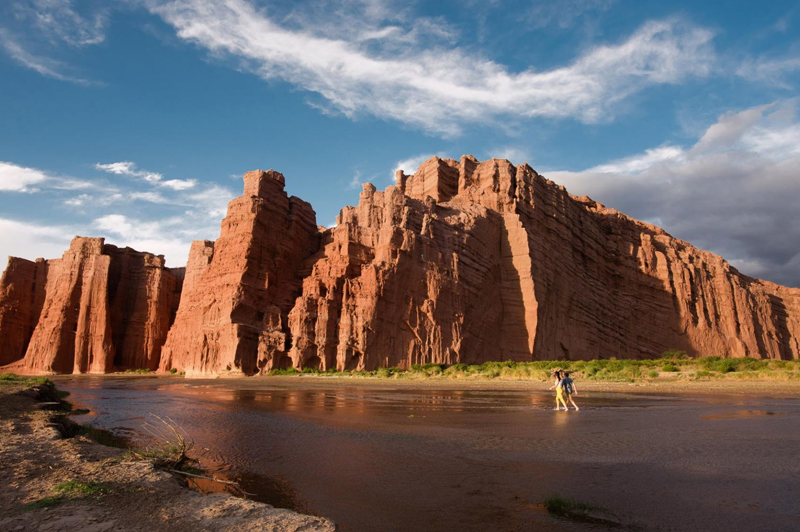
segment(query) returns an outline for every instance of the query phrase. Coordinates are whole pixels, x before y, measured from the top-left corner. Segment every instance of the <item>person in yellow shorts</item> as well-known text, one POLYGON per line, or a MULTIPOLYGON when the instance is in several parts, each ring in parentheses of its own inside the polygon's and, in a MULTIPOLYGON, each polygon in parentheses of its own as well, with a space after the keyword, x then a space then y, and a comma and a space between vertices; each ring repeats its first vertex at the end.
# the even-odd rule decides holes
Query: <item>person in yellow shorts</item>
POLYGON ((557 370, 553 372, 554 377, 555 381, 554 385, 548 388, 552 390, 554 387, 556 390, 556 405, 555 410, 560 410, 560 404, 563 404, 564 410, 567 412, 568 408, 564 398, 564 393, 562 381, 563 381, 563 377, 562 372, 557 370))

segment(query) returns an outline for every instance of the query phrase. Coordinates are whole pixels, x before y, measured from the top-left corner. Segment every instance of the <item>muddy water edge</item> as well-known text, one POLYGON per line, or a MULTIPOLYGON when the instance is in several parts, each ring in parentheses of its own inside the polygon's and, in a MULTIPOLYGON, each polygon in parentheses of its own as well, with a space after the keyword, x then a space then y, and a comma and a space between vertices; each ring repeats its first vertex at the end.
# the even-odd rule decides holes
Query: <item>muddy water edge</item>
POLYGON ((604 526, 550 517, 541 503, 555 493, 609 510, 628 528, 643 530, 791 530, 800 516, 800 395, 769 393, 687 393, 586 391, 577 397, 581 412, 553 412, 551 394, 542 383, 504 385, 495 383, 412 383, 368 380, 280 377, 219 380, 188 380, 172 377, 105 377, 58 377, 57 385, 71 393, 70 401, 91 413, 76 419, 127 437, 140 446, 151 443, 142 428, 150 413, 175 420, 194 438, 197 449, 208 449, 202 459, 239 482, 256 500, 333 519, 343 531, 603 530, 604 526))

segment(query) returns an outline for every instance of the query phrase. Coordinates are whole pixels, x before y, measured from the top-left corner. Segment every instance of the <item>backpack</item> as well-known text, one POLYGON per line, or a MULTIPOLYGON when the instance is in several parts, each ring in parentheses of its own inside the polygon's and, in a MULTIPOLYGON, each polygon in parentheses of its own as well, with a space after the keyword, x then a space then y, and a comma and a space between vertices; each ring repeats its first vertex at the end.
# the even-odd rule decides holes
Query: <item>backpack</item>
POLYGON ((573 382, 572 378, 567 377, 562 380, 562 385, 566 393, 570 394, 574 393, 573 382))

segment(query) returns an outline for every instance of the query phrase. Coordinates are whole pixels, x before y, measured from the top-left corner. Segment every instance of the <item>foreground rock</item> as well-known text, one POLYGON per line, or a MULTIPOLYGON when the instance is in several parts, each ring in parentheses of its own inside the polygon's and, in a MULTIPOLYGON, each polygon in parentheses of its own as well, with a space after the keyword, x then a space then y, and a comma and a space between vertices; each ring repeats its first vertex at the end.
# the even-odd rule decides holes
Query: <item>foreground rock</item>
POLYGON ((63 260, 32 263, 13 259, 0 285, 0 359, 7 362, 25 354, 24 365, 29 371, 104 372, 116 366, 181 371, 190 376, 250 375, 284 367, 359 370, 424 363, 444 364, 592 358, 653 358, 673 348, 693 355, 800 359, 800 291, 742 275, 725 260, 584 197, 574 197, 524 164, 517 166, 499 158, 481 162, 466 155, 459 160, 431 158, 411 176, 399 172, 396 185, 381 191, 366 183, 357 206, 344 208, 332 229, 318 229, 312 206, 284 192, 284 176, 271 170, 246 173, 244 195, 230 202, 219 240, 193 243, 179 308, 167 338, 166 330, 177 299, 166 297, 172 285, 162 263, 152 264, 148 274, 113 267, 117 254, 91 239, 77 239, 63 260), (146 292, 134 309, 119 303, 118 284, 130 294, 146 292), (42 296, 42 275, 48 281, 42 296))
POLYGON ((124 451, 99 445, 84 437, 62 439, 48 421, 51 414, 37 409, 35 400, 11 393, 13 386, 3 385, 0 389, 0 481, 3 485, 0 495, 0 531, 30 531, 34 530, 99 532, 110 531, 184 531, 189 532, 227 530, 232 531, 307 531, 332 532, 336 528, 330 521, 223 494, 205 496, 183 487, 169 474, 155 470, 149 462, 126 460, 124 451), (84 492, 79 489, 64 490, 65 483, 92 487, 84 492))

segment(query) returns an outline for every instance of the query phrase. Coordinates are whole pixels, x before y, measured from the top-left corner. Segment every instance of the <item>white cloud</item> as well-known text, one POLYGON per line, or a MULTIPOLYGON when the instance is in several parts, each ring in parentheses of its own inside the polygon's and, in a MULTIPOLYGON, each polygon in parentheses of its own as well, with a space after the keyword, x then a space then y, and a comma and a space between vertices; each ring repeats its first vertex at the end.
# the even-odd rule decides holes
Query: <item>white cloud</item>
POLYGON ((151 203, 160 204, 173 204, 176 202, 169 199, 156 192, 148 191, 150 192, 134 192, 130 193, 128 197, 133 200, 143 201, 151 203))
POLYGON ((227 205, 237 194, 233 193, 230 189, 217 185, 212 185, 207 187, 203 190, 186 196, 186 200, 200 216, 212 221, 216 220, 216 226, 227 213, 227 205))
POLYGON ((102 216, 94 221, 93 226, 99 233, 107 237, 107 242, 114 245, 131 247, 138 250, 165 256, 169 267, 178 267, 186 264, 191 243, 191 239, 176 233, 176 229, 184 222, 180 219, 172 218, 158 220, 144 221, 117 214, 102 216))
POLYGON ((517 164, 521 164, 525 162, 533 164, 533 158, 529 153, 527 149, 509 146, 492 149, 488 155, 490 158, 505 159, 515 162, 517 164))
MULTIPOLYGON (((76 233, 74 229, 66 226, 55 226, 41 225, 0 218, 0 257, 4 258, 8 256, 22 257, 31 260, 38 258, 59 258, 69 246, 70 241, 76 233)), ((3 263, 3 270, 7 264, 3 263)))
POLYGON ((32 192, 38 190, 31 185, 43 184, 49 177, 42 171, 37 169, 24 167, 11 163, 0 161, 0 191, 27 192, 32 192))
POLYGON ((657 165, 674 163, 685 159, 685 154, 682 148, 674 146, 662 146, 654 149, 648 149, 642 154, 627 158, 622 159, 606 164, 594 167, 591 171, 602 174, 624 174, 628 175, 638 173, 651 168, 657 165))
POLYGON ((331 37, 324 27, 302 24, 302 20, 294 27, 283 26, 245 0, 149 0, 150 9, 176 28, 178 37, 208 49, 214 56, 238 58, 237 65, 267 79, 282 79, 319 95, 333 108, 350 117, 368 114, 381 118, 397 120, 432 133, 457 135, 466 124, 494 122, 522 117, 574 118, 586 122, 595 122, 612 117, 617 103, 651 85, 680 83, 689 77, 707 75, 714 60, 711 31, 686 24, 676 19, 646 23, 627 40, 618 45, 596 46, 567 66, 537 73, 532 67, 518 73, 485 57, 469 54, 464 48, 431 44, 398 46, 395 33, 376 21, 372 40, 364 44, 358 35, 331 37))
POLYGON ((402 170, 407 175, 413 174, 423 162, 424 162, 437 154, 420 154, 397 162, 395 165, 391 175, 392 180, 394 180, 398 170, 402 170))
POLYGON ((128 161, 121 162, 118 162, 105 164, 95 163, 95 168, 102 171, 113 174, 129 176, 139 178, 150 183, 159 183, 164 176, 161 174, 138 169, 135 163, 128 161))
POLYGON ((89 201, 93 198, 87 194, 81 194, 81 195, 65 200, 64 203, 65 205, 73 207, 81 207, 85 205, 89 201))
POLYGON ((196 185, 196 181, 191 179, 187 180, 171 179, 172 180, 163 181, 160 185, 167 188, 178 191, 185 190, 192 188, 196 185))
POLYGON ((800 181, 797 170, 800 166, 800 125, 795 117, 796 101, 784 101, 721 116, 692 147, 664 146, 578 172, 559 171, 546 173, 547 177, 566 186, 572 194, 586 195, 639 219, 655 221, 676 236, 721 255, 750 275, 757 275, 784 284, 800 286, 800 204, 796 200, 800 195, 800 181))

